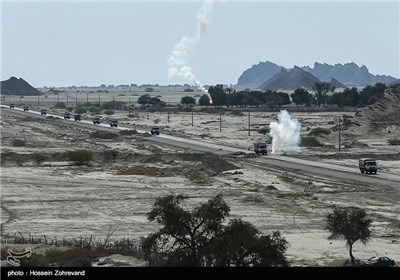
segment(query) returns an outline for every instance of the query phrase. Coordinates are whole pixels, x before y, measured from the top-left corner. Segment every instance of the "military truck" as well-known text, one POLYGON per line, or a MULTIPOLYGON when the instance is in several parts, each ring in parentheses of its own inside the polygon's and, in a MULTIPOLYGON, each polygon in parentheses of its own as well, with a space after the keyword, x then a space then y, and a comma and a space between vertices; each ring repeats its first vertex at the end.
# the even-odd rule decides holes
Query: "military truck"
POLYGON ((64 119, 70 119, 71 117, 71 113, 69 112, 65 112, 64 115, 64 119))
POLYGON ((10 108, 14 108, 14 104, 10 103, 12 104, 9 104, 9 106, 10 108))
POLYGON ((23 109, 23 111, 29 111, 29 107, 28 106, 24 106, 23 109))
POLYGON ((376 174, 378 169, 377 161, 374 159, 366 158, 368 159, 359 159, 359 167, 362 174, 366 173, 373 174, 373 173, 376 174))
POLYGON ((160 128, 157 126, 153 126, 151 129, 151 134, 154 135, 159 135, 160 133, 160 128))
POLYGON ((117 127, 118 125, 118 120, 112 120, 110 123, 110 127, 117 127))
POLYGON ((98 116, 96 116, 95 118, 94 116, 93 123, 94 124, 100 124, 100 119, 102 119, 98 116))
POLYGON ((47 114, 47 110, 45 109, 41 109, 41 115, 46 115, 47 114))
POLYGON ((74 120, 77 121, 81 121, 81 115, 79 114, 75 114, 74 116, 74 120))
POLYGON ((254 142, 254 150, 256 154, 260 155, 263 154, 261 155, 266 155, 267 153, 267 143, 264 141, 259 140, 259 141, 254 142))

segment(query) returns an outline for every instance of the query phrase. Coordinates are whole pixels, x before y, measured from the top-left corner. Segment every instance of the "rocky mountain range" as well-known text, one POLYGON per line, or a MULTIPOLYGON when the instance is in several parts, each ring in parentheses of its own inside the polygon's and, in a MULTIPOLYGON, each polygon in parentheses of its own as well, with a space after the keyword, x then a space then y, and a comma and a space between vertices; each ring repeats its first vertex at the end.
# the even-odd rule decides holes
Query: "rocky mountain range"
POLYGON ((17 95, 24 96, 35 95, 39 95, 42 93, 41 92, 32 86, 22 78, 21 78, 12 77, 7 80, 3 81, 1 81, 1 94, 4 95, 17 95))
MULTIPOLYGON (((296 80, 299 86, 307 88, 309 87, 308 83, 316 78, 320 82, 331 82, 336 83, 335 87, 340 87, 341 84, 347 87, 373 85, 377 83, 384 83, 388 85, 396 81, 397 79, 391 76, 383 75, 374 75, 370 73, 366 66, 362 65, 360 68, 356 63, 350 62, 352 63, 330 65, 325 63, 323 64, 316 62, 312 68, 308 66, 298 67, 296 66, 290 70, 271 62, 267 61, 265 62, 261 62, 244 71, 238 79, 237 86, 253 88, 266 88, 267 82, 272 83, 268 88, 275 88, 279 86, 282 86, 281 90, 291 90, 287 86, 277 84, 276 80, 284 74, 283 70, 289 73, 293 70, 297 69, 290 75, 296 80), (302 72, 300 72, 298 68, 312 75, 312 77, 302 72), (300 83, 304 79, 305 84, 300 83)), ((296 84, 295 82, 291 82, 291 84, 296 84)), ((284 80, 288 81, 289 77, 284 80)))

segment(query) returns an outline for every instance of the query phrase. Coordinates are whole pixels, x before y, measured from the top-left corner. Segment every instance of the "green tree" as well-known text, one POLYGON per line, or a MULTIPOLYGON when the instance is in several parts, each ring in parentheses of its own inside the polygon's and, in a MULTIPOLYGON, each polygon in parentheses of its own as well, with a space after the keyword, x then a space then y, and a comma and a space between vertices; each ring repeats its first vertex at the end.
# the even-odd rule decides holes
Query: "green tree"
POLYGON ((182 105, 191 106, 196 104, 196 99, 193 97, 187 96, 183 96, 185 97, 182 97, 180 102, 182 105))
POLYGON ((209 106, 210 104, 210 99, 208 95, 206 94, 205 94, 201 96, 198 102, 199 105, 202 106, 209 106))
POLYGON ((370 237, 370 232, 369 227, 372 221, 368 219, 365 210, 357 208, 352 207, 348 208, 334 209, 333 213, 327 215, 327 223, 325 229, 329 231, 331 235, 327 238, 330 240, 338 239, 342 239, 346 240, 346 244, 349 248, 349 252, 351 260, 353 264, 355 259, 352 253, 353 244, 357 241, 360 240, 363 244, 367 243, 370 237))
POLYGON ((330 87, 332 86, 327 82, 324 82, 320 83, 315 83, 314 89, 316 96, 317 104, 319 108, 322 105, 320 104, 325 104, 327 93, 330 91, 334 91, 334 87, 330 87))
POLYGON ((210 86, 208 90, 208 91, 210 95, 214 106, 216 106, 220 107, 227 104, 227 95, 225 91, 223 90, 223 86, 222 84, 218 84, 215 86, 210 86))
POLYGON ((207 265, 210 266, 242 267, 273 266, 288 266, 285 254, 288 244, 286 240, 280 236, 279 230, 271 235, 263 235, 251 224, 240 219, 233 219, 225 229, 222 238, 217 239, 210 248, 207 260, 208 261, 207 265))
POLYGON ((312 98, 312 96, 306 89, 302 88, 298 88, 289 96, 291 96, 293 103, 297 104, 295 105, 311 104, 312 98))
POLYGON ((222 195, 218 195, 190 210, 184 208, 180 205, 186 197, 179 195, 169 195, 157 199, 148 215, 149 221, 155 221, 161 225, 161 229, 142 240, 142 247, 150 266, 163 266, 167 265, 178 266, 282 266, 287 265, 284 253, 287 247, 287 243, 278 232, 272 236, 260 234, 256 228, 249 223, 236 219, 225 225, 225 221, 229 215, 230 207, 222 200, 222 195))

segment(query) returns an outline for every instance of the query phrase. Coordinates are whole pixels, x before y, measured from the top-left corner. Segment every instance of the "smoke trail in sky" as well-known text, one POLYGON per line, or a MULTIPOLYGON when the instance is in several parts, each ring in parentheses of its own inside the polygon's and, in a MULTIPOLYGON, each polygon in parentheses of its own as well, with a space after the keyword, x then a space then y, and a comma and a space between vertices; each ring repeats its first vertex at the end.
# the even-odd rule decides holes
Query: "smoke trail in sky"
POLYGON ((208 92, 201 83, 195 76, 192 71, 191 67, 187 66, 187 58, 191 52, 195 44, 199 42, 202 36, 206 31, 209 23, 208 18, 209 14, 213 11, 215 5, 218 0, 206 0, 203 4, 198 12, 197 17, 197 32, 194 37, 189 37, 183 36, 180 41, 180 42, 175 45, 167 61, 169 65, 168 75, 170 80, 177 76, 182 77, 188 80, 200 90, 208 94, 208 92))
POLYGON ((285 110, 281 110, 278 115, 278 122, 271 122, 269 126, 270 128, 270 135, 272 138, 272 154, 278 153, 282 153, 288 151, 299 151, 300 135, 300 128, 301 128, 300 124, 296 119, 292 120, 290 114, 285 110))

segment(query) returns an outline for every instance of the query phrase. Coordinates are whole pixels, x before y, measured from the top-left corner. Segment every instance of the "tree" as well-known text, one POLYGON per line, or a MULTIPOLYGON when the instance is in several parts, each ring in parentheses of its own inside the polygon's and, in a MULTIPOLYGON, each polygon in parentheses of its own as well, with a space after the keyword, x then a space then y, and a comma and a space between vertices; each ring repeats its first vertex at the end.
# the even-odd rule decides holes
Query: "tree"
POLYGON ((144 106, 150 103, 151 96, 148 94, 143 94, 145 95, 141 95, 138 99, 138 103, 142 105, 143 106, 144 106))
POLYGON ((205 94, 201 96, 198 102, 199 105, 202 106, 209 106, 210 104, 210 99, 208 95, 206 94, 205 94))
POLYGON ((334 91, 334 87, 331 87, 329 83, 327 82, 324 82, 320 83, 315 83, 314 89, 316 96, 318 107, 320 107, 320 105, 325 103, 325 99, 328 92, 330 91, 334 91))
POLYGON ((297 105, 310 104, 312 100, 312 96, 311 95, 306 89, 302 88, 298 88, 289 96, 291 96, 293 103, 295 103, 297 105))
POLYGON ((271 236, 260 234, 256 228, 249 223, 236 219, 226 225, 225 221, 229 214, 230 208, 222 199, 222 195, 218 195, 190 210, 184 208, 180 205, 187 197, 180 195, 169 195, 157 199, 148 215, 149 221, 155 221, 162 226, 157 232, 151 234, 142 240, 142 248, 150 266, 164 266, 168 265, 177 266, 286 266, 287 262, 284 253, 287 247, 286 239, 281 238, 279 232, 275 233, 271 236))
POLYGON ((215 86, 210 86, 208 90, 209 93, 211 97, 213 104, 213 105, 221 107, 222 106, 227 104, 227 95, 225 91, 223 90, 223 86, 222 84, 218 84, 215 86))
POLYGON ((360 240, 363 244, 367 243, 370 237, 370 232, 369 227, 372 221, 369 219, 367 219, 365 210, 357 208, 351 207, 350 208, 334 209, 333 213, 327 215, 327 223, 325 229, 329 231, 332 234, 327 238, 330 240, 338 239, 342 239, 346 240, 346 244, 349 248, 349 252, 351 260, 353 264, 355 259, 352 253, 353 244, 357 241, 360 240))
POLYGON ((196 104, 196 99, 193 97, 187 96, 183 96, 185 97, 182 97, 180 102, 182 105, 191 106, 196 104))

